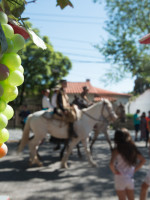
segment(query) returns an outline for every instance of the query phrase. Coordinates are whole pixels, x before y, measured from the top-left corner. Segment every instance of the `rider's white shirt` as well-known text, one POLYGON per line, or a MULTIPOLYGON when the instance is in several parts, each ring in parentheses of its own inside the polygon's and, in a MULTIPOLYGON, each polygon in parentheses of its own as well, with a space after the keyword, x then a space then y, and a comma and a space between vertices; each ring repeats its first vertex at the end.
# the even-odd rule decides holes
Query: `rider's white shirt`
POLYGON ((42 107, 45 108, 49 108, 47 109, 51 108, 52 110, 52 104, 51 106, 50 101, 48 97, 47 96, 43 96, 42 101, 42 107))
POLYGON ((57 93, 54 93, 52 96, 51 100, 51 104, 53 108, 56 108, 57 106, 57 93))

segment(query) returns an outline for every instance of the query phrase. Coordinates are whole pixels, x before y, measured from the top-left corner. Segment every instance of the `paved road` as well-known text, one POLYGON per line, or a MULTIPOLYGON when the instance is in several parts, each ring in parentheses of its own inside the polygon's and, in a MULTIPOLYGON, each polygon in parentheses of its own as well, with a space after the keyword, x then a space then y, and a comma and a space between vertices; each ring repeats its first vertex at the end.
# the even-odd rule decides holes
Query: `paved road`
MULTIPOLYGON (((74 149, 73 153, 70 157, 69 162, 69 170, 60 169, 59 151, 53 151, 54 145, 46 142, 40 147, 40 154, 44 163, 44 166, 39 168, 35 167, 29 168, 28 165, 28 149, 26 149, 21 156, 16 155, 17 143, 13 140, 17 140, 21 138, 21 133, 20 129, 10 130, 10 138, 7 144, 9 149, 8 155, 0 160, 0 195, 9 195, 11 200, 100 200, 117 200, 114 188, 113 176, 108 167, 110 157, 110 153, 108 145, 102 136, 97 142, 93 150, 93 158, 98 164, 98 168, 92 168, 88 163, 85 156, 81 146, 81 149, 84 158, 79 159, 77 155, 76 149, 74 149)), ((135 186, 135 193, 136 199, 138 199, 141 182, 145 175, 145 172, 148 168, 148 161, 147 161, 146 165, 138 172, 136 173, 135 178, 136 181, 135 186)), ((148 154, 148 150, 145 146, 145 142, 136 142, 140 150, 148 160, 148 154)))

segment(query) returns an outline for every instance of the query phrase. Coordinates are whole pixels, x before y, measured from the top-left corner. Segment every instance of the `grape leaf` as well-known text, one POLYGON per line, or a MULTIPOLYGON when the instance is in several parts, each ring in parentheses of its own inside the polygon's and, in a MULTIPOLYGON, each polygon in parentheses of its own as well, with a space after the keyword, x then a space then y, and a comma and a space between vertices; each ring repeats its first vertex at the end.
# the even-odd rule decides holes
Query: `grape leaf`
POLYGON ((55 6, 60 6, 62 8, 60 9, 64 9, 66 6, 70 5, 69 6, 73 7, 73 4, 68 0, 57 0, 57 5, 55 6))
POLYGON ((26 29, 30 36, 30 37, 34 44, 35 44, 39 47, 43 49, 46 49, 47 48, 43 40, 35 34, 35 32, 28 28, 26 29))
POLYGON ((25 8, 25 4, 26 4, 25 0, 2 0, 2 7, 5 13, 8 15, 12 14, 13 15, 17 18, 20 17, 23 12, 25 8))

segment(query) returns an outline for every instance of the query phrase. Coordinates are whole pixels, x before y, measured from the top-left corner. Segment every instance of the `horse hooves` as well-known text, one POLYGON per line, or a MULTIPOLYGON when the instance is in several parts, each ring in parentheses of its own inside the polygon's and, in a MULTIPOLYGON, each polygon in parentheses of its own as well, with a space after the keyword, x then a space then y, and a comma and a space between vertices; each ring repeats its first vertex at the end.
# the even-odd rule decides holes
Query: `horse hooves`
POLYGON ((43 163, 42 162, 38 162, 37 165, 38 167, 42 167, 43 165, 43 163))
POLYGON ((67 168, 69 168, 67 164, 68 163, 63 163, 65 164, 61 164, 61 168, 69 169, 67 168))
POLYGON ((93 164, 92 162, 92 167, 98 167, 98 165, 95 161, 93 164))
POLYGON ((41 167, 44 165, 42 164, 44 163, 40 162, 29 161, 29 165, 28 163, 29 167, 31 167, 36 166, 41 167))

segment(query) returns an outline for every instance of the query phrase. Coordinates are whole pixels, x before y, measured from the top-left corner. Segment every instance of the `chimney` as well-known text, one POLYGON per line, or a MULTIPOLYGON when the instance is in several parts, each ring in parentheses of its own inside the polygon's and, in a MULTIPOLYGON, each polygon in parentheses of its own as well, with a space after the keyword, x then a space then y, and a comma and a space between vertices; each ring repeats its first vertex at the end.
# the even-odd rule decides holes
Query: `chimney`
POLYGON ((90 79, 86 79, 86 82, 90 82, 90 79))

